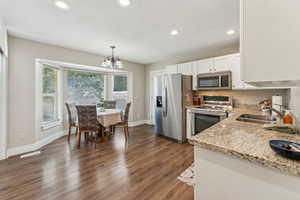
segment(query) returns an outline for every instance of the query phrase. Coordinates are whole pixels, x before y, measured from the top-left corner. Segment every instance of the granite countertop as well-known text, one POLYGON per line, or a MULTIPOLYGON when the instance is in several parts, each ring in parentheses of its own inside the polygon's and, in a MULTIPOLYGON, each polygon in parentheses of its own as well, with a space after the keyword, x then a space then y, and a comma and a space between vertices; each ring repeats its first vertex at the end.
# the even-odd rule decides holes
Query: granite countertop
POLYGON ((300 176, 300 161, 295 161, 284 158, 277 154, 270 148, 269 143, 270 140, 286 140, 298 143, 300 143, 300 135, 294 135, 285 133, 281 133, 273 131, 264 130, 262 125, 253 123, 236 121, 236 119, 241 114, 261 114, 260 111, 247 109, 235 109, 234 114, 230 117, 213 126, 188 140, 191 144, 196 145, 209 150, 220 152, 252 162, 295 176, 300 176))

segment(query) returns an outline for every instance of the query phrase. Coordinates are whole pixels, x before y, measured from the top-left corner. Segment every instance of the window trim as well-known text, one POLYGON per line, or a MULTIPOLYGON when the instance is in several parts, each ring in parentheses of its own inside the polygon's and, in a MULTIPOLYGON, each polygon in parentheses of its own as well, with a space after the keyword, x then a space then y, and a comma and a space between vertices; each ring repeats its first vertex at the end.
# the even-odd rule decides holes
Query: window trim
POLYGON ((41 63, 41 83, 40 81, 41 87, 41 118, 40 127, 42 130, 46 130, 52 128, 62 125, 63 121, 63 114, 62 109, 63 105, 63 83, 63 71, 60 67, 46 63, 41 63), (43 71, 45 68, 49 68, 55 70, 57 73, 57 90, 55 96, 57 105, 56 109, 57 115, 57 120, 49 121, 48 122, 44 121, 43 120, 43 99, 44 95, 43 90, 43 71))
MULTIPOLYGON (((111 86, 111 82, 108 78, 110 78, 112 74, 126 74, 128 78, 128 93, 129 101, 133 101, 132 90, 133 86, 132 79, 132 73, 124 70, 107 69, 102 67, 85 65, 71 63, 46 59, 35 58, 35 83, 34 87, 35 93, 34 98, 35 106, 34 117, 35 121, 34 122, 34 126, 35 140, 38 141, 42 139, 46 133, 42 127, 41 118, 42 120, 42 112, 41 108, 42 108, 41 104, 42 100, 42 70, 43 64, 49 65, 60 70, 62 79, 61 77, 59 88, 62 95, 59 95, 60 99, 59 103, 61 104, 61 108, 59 110, 61 113, 61 121, 59 122, 59 126, 63 125, 65 118, 63 115, 65 115, 64 103, 64 99, 66 99, 65 93, 67 90, 65 80, 65 71, 70 70, 74 70, 98 73, 101 73, 105 75, 104 90, 104 98, 107 99, 110 97, 111 86)), ((45 127, 46 129, 54 127, 52 126, 50 127, 45 127)))

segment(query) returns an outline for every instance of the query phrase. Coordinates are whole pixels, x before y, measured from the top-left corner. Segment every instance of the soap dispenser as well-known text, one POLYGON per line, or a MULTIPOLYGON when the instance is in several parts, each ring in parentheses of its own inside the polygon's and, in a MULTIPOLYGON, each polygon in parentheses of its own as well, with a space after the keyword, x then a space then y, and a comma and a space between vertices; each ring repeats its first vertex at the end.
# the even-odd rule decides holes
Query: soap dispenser
POLYGON ((283 118, 283 124, 291 124, 292 126, 293 122, 293 118, 292 114, 290 110, 286 110, 285 113, 284 117, 283 118))

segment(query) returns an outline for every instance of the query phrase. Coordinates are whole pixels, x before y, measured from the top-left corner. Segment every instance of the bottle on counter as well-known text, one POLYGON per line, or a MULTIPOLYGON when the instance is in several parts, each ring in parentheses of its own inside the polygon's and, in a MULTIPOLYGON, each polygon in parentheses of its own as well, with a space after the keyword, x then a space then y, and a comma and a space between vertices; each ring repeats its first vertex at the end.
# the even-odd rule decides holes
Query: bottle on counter
POLYGON ((293 124, 293 118, 292 114, 290 110, 286 110, 285 113, 284 117, 283 118, 283 124, 293 124))

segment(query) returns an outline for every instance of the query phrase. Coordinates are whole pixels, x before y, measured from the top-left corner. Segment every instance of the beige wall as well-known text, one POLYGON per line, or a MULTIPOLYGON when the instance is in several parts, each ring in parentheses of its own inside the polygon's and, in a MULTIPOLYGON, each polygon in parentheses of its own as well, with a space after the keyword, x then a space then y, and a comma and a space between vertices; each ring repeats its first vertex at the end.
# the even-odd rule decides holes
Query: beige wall
POLYGON ((150 79, 149 81, 151 71, 163 70, 165 67, 169 65, 182 63, 199 60, 203 59, 208 58, 226 55, 236 53, 240 52, 239 51, 239 45, 238 43, 236 44, 228 47, 224 46, 223 48, 217 47, 207 48, 202 50, 195 54, 195 53, 187 59, 186 57, 179 58, 167 60, 168 61, 147 65, 146 66, 146 102, 145 113, 146 119, 150 119, 149 107, 150 101, 150 96, 149 98, 150 93, 149 88, 150 90, 150 79))
MULTIPOLYGON (((97 66, 101 64, 103 57, 93 54, 51 45, 44 44, 11 36, 8 37, 9 55, 9 106, 8 143, 9 148, 22 146, 34 143, 36 139, 34 128, 35 124, 35 59, 45 59, 64 62, 84 65, 97 66)), ((130 62, 124 62, 124 69, 133 73, 133 97, 132 116, 131 121, 139 121, 145 119, 145 103, 145 67, 142 65, 130 62)), ((45 132, 46 135, 59 130, 56 129, 45 132)))

